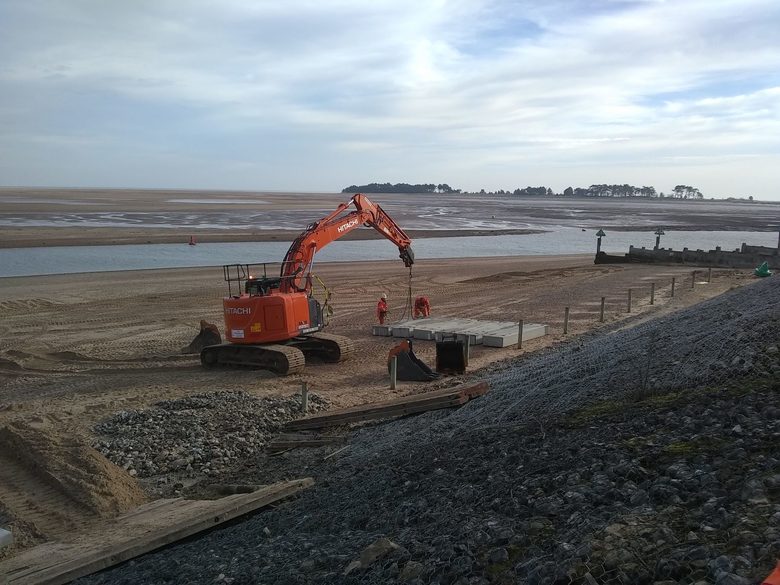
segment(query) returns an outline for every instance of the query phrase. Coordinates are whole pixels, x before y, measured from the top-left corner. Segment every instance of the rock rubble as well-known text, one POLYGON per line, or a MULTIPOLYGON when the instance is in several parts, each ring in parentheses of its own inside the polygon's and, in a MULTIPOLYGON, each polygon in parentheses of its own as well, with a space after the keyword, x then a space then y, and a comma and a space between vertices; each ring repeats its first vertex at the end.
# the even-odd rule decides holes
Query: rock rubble
MULTIPOLYGON (((278 434, 283 424, 302 415, 300 396, 260 398, 244 392, 233 391, 202 394, 159 402, 151 409, 122 411, 93 427, 96 437, 93 446, 110 460, 140 478, 157 478, 164 484, 172 477, 218 476, 241 461, 256 457, 264 448, 267 442, 278 434)), ((309 394, 308 413, 316 413, 326 408, 326 401, 314 394, 309 394)))

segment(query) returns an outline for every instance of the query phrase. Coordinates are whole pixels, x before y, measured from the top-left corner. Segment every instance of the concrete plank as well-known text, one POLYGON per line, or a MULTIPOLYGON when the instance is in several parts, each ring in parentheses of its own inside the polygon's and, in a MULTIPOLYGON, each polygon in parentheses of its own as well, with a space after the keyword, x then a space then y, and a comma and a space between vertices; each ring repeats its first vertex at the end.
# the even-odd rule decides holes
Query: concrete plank
MULTIPOLYGON (((468 336, 470 345, 483 345, 491 347, 506 347, 517 343, 517 323, 504 321, 488 321, 463 318, 441 317, 428 318, 403 321, 385 326, 391 333, 384 333, 384 329, 380 330, 378 326, 374 327, 375 335, 391 335, 395 337, 411 337, 416 339, 441 341, 447 339, 456 339, 464 341, 468 336)), ((548 334, 549 328, 545 325, 529 323, 524 325, 523 340, 530 340, 548 334)))
MULTIPOLYGON (((483 345, 490 347, 505 347, 518 344, 518 335, 517 326, 512 330, 506 329, 493 335, 487 335, 483 336, 483 345)), ((523 341, 528 341, 548 334, 549 326, 538 324, 524 324, 523 329, 523 341)))
POLYGON ((419 331, 421 335, 425 335, 429 339, 433 339, 440 340, 437 334, 443 330, 447 330, 456 329, 459 324, 459 320, 447 320, 442 322, 428 324, 424 327, 421 327, 415 331, 419 331))

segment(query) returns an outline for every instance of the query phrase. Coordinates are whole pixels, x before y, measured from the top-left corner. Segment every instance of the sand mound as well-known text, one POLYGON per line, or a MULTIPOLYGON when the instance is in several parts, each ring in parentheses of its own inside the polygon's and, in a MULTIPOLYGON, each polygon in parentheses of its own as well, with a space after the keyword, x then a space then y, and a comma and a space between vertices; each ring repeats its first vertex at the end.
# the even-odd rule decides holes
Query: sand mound
POLYGON ((99 517, 113 517, 147 501, 143 491, 135 480, 126 472, 111 463, 78 436, 61 437, 19 421, 0 429, 0 455, 11 458, 28 471, 99 517))
POLYGON ((12 530, 16 542, 11 552, 47 540, 55 539, 84 529, 99 519, 117 516, 145 502, 146 498, 138 483, 124 471, 111 463, 77 436, 60 437, 22 422, 14 422, 0 430, 0 469, 4 470, 0 478, 0 519, 12 530))

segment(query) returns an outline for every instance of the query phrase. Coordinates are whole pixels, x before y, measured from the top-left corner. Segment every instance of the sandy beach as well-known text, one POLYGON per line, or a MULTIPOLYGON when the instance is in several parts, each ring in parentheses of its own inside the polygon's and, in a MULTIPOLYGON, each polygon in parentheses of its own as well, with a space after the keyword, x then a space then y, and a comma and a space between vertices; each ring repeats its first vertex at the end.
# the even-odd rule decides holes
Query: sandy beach
MULTIPOLYGON (((400 262, 323 263, 317 272, 332 292, 335 314, 327 331, 351 337, 359 348, 357 357, 341 364, 308 364, 304 374, 280 378, 269 373, 245 370, 203 371, 196 356, 179 353, 195 336, 200 318, 222 326, 220 302, 225 290, 220 268, 123 272, 0 279, 0 309, 3 315, 0 354, 0 425, 46 437, 46 444, 57 445, 63 440, 86 447, 94 438, 93 425, 118 412, 146 408, 161 400, 223 390, 239 390, 258 396, 288 396, 298 392, 302 380, 333 407, 355 405, 456 383, 458 378, 447 377, 432 383, 400 383, 396 392, 389 389, 385 357, 397 340, 371 336, 376 300, 383 291, 390 296, 390 321, 402 318, 410 277, 400 262)), ((428 294, 435 314, 491 320, 523 320, 551 325, 551 335, 525 343, 522 350, 473 347, 468 375, 487 371, 499 362, 555 344, 575 340, 577 335, 597 327, 600 297, 606 297, 607 323, 629 318, 634 321, 687 306, 751 280, 750 274, 736 271, 714 271, 712 282, 690 291, 691 269, 659 266, 594 266, 590 256, 562 256, 554 257, 469 259, 419 262, 411 283, 413 294, 428 294), (563 308, 571 307, 570 335, 562 335, 563 308), (632 315, 626 314, 626 289, 632 288, 634 303, 632 315), (672 277, 678 278, 677 297, 668 297, 672 277), (649 306, 650 283, 656 283, 656 305, 649 306)), ((0 481, 0 499, 4 504, 3 514, 21 537, 18 546, 31 545, 67 529, 87 530, 98 518, 75 509, 72 515, 52 511, 61 504, 45 494, 31 500, 27 495, 36 486, 13 474, 0 481)), ((184 473, 161 485, 158 478, 139 482, 135 498, 169 496, 176 486, 212 481, 196 473, 184 473)), ((84 447, 50 456, 61 464, 83 465, 84 447)), ((112 468, 109 481, 123 494, 135 481, 119 468, 112 468)), ((434 364, 435 343, 417 342, 415 349, 423 361, 434 364)), ((0 453, 0 462, 12 469, 11 452, 0 453)), ((82 488, 93 496, 101 491, 86 485, 82 488)))
MULTIPOLYGON (((429 296, 434 316, 549 324, 550 335, 524 343, 523 349, 473 347, 467 376, 492 371, 499 363, 561 343, 576 343, 577 336, 600 327, 598 316, 601 296, 606 298, 606 324, 625 319, 627 324, 694 304, 752 280, 748 271, 714 270, 711 283, 703 282, 706 272, 699 272, 697 287, 691 289, 692 269, 680 266, 595 266, 591 255, 553 256, 423 260, 416 263, 411 277, 400 261, 322 263, 315 271, 331 292, 335 312, 327 331, 352 338, 360 350, 352 360, 338 364, 308 364, 303 374, 286 377, 250 370, 203 370, 196 355, 182 355, 181 351, 196 335, 201 318, 223 327, 221 302, 226 290, 221 267, 0 278, 0 428, 13 429, 14 441, 0 441, 0 464, 11 471, 0 479, 0 519, 16 530, 17 550, 74 530, 89 530, 101 515, 77 509, 63 514, 63 498, 38 489, 40 479, 16 465, 13 453, 29 450, 56 468, 101 468, 97 483, 81 482, 75 497, 102 501, 100 509, 117 512, 148 498, 176 495, 178 490, 213 481, 194 470, 139 480, 124 470, 111 465, 89 446, 95 441, 95 425, 119 412, 148 408, 160 401, 216 391, 243 391, 255 396, 292 396, 306 380, 310 391, 327 401, 330 408, 351 406, 458 383, 459 377, 445 377, 432 383, 404 382, 391 392, 385 359, 397 340, 371 336, 376 301, 382 292, 389 294, 390 322, 404 318, 407 294, 429 296), (564 308, 570 307, 569 335, 563 335, 564 308), (670 298, 671 279, 677 278, 677 295, 670 298), (632 313, 627 312, 627 290, 632 289, 632 313), (655 283, 655 305, 649 305, 651 284, 655 283)), ((64 243, 134 243, 181 237, 183 230, 91 228, 17 228, 3 231, 0 246, 64 243)), ((296 232, 271 231, 229 234, 233 238, 290 239, 296 232)), ((294 199, 309 215, 343 196, 329 195, 318 201, 294 199)), ((435 343, 420 341, 414 346, 419 357, 433 366, 435 359, 435 343)), ((284 197, 262 196, 279 209, 284 197)), ((131 204, 146 210, 153 202, 146 200, 131 204)), ((465 235, 463 230, 444 230, 452 235, 465 235)), ((225 230, 212 234, 216 238, 226 238, 225 230)))

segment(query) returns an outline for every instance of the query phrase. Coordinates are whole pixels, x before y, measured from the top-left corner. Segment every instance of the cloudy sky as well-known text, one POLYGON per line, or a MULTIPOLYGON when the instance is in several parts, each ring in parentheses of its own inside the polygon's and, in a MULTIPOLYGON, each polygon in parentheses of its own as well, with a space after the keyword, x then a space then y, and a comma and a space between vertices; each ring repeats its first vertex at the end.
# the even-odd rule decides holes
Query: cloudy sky
POLYGON ((548 185, 555 190, 598 183, 632 183, 668 191, 681 182, 700 188, 706 197, 751 196, 780 200, 780 2, 774 0, 222 0, 0 0, 0 185, 204 188, 336 191, 355 182, 443 182, 468 190, 548 185))

